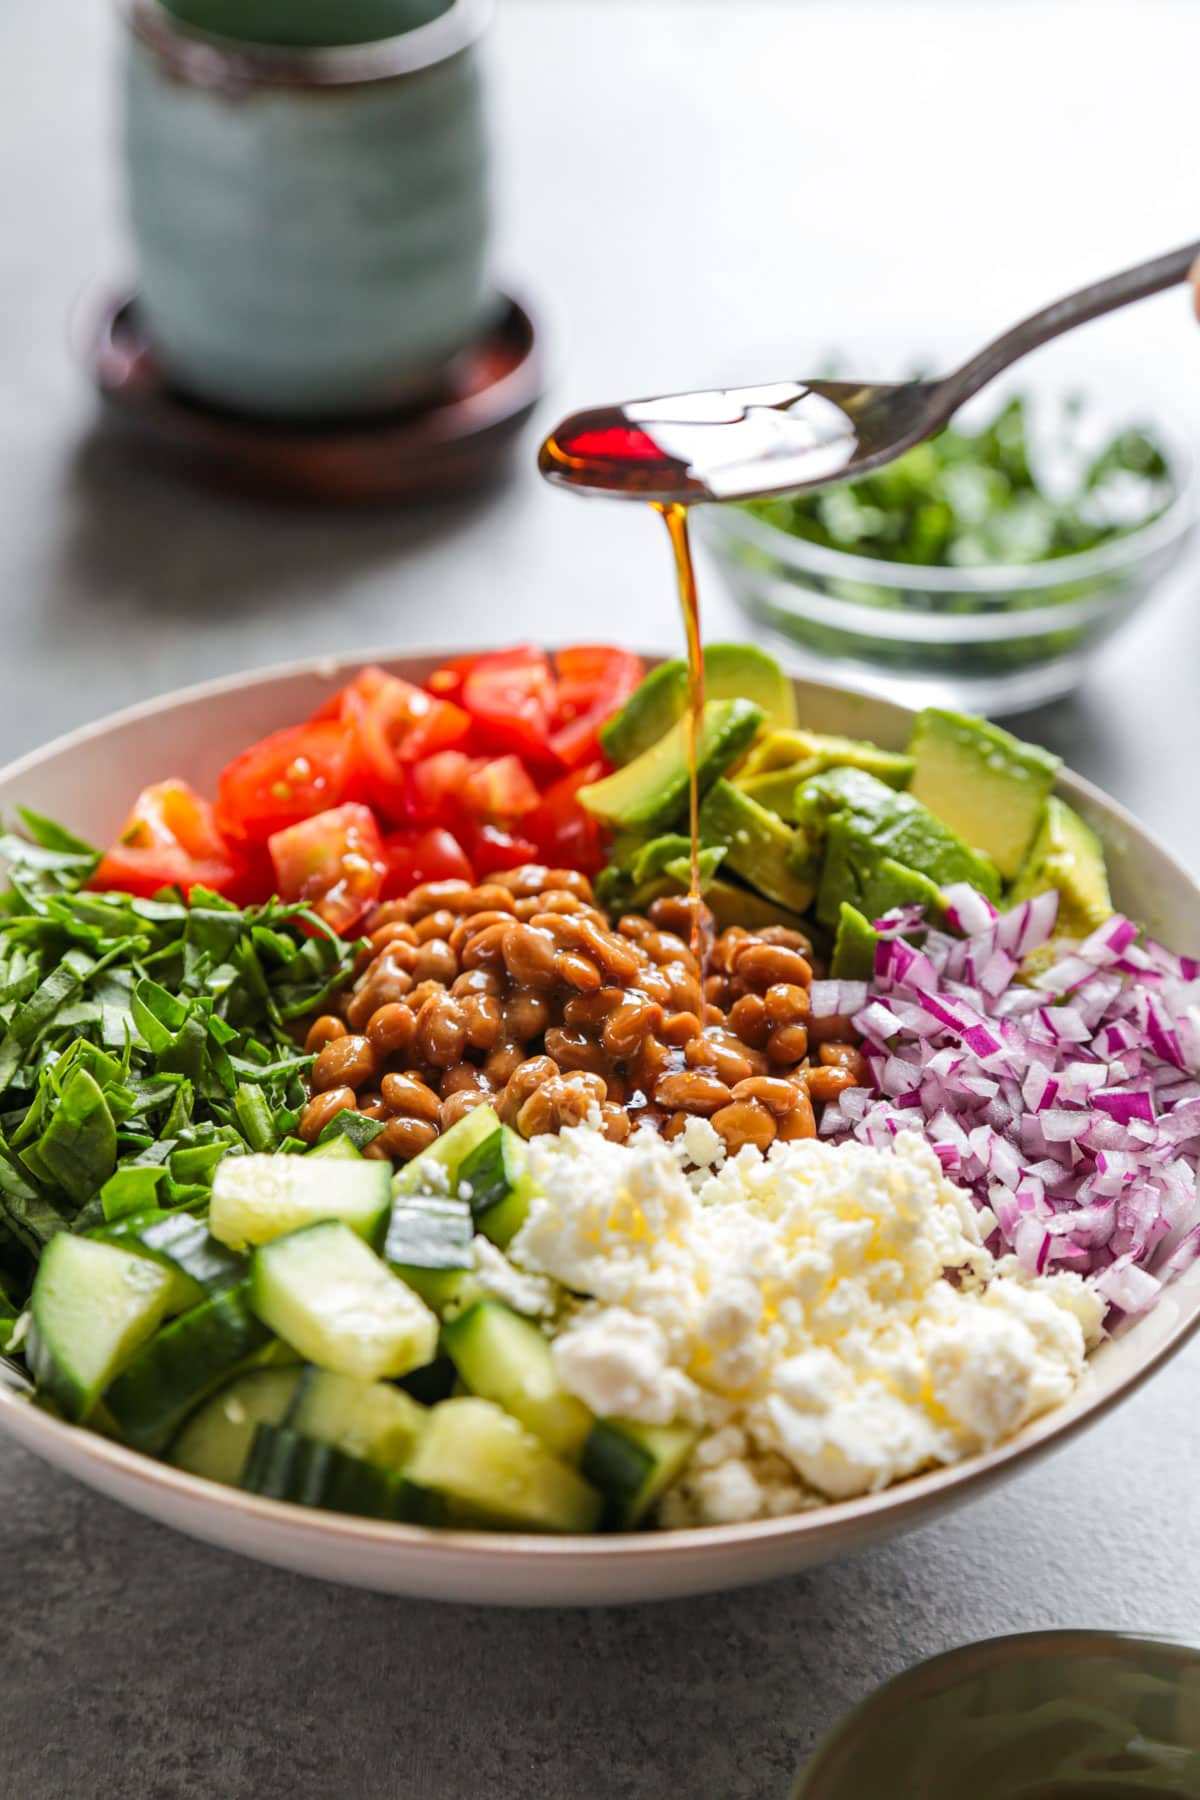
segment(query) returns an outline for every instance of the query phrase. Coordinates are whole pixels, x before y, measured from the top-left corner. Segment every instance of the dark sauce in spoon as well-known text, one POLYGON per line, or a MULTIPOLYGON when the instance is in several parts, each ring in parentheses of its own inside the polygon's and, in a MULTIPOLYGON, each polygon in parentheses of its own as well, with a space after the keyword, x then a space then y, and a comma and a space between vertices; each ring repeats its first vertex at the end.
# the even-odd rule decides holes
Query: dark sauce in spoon
POLYGON ((683 505, 783 490, 836 479, 852 459, 872 452, 869 400, 881 390, 833 380, 806 383, 782 382, 639 401, 581 411, 562 422, 542 445, 538 464, 545 478, 578 491, 683 505))

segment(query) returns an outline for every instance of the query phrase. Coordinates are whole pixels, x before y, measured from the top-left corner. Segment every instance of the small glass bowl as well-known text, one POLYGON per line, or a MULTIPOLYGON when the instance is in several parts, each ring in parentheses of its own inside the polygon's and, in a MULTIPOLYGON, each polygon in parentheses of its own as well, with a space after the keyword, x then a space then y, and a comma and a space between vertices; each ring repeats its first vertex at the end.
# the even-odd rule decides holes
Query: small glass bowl
POLYGON ((792 1800, 977 1800, 1134 1800, 1138 1796, 1200 1796, 1200 1650, 1182 1643, 1122 1633, 1062 1630, 1007 1636, 971 1644, 918 1665, 872 1693, 821 1741, 793 1793, 792 1800))
POLYGON ((828 675, 831 662, 846 684, 918 707, 936 703, 988 714, 1015 713, 1059 698, 1078 684, 1086 658, 1132 616, 1180 557, 1196 519, 1197 484, 1194 458, 1180 439, 1164 434, 1175 493, 1159 517, 1095 549, 1034 564, 962 568, 914 565, 858 556, 800 539, 736 505, 705 505, 694 510, 695 527, 744 612, 766 629, 792 665, 828 675))

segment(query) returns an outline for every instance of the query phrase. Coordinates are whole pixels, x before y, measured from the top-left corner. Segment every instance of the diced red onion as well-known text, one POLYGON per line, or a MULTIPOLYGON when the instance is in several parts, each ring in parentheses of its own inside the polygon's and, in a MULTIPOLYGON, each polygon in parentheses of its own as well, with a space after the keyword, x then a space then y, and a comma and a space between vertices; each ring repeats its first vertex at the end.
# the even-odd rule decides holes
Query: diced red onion
POLYGON ((1161 1283, 1157 1277, 1136 1266, 1131 1258, 1120 1258, 1094 1277, 1094 1285, 1099 1293, 1113 1305, 1128 1313, 1135 1313, 1147 1310, 1156 1302, 1161 1290, 1161 1283))
POLYGON ((941 895, 946 921, 953 930, 967 936, 985 929, 999 917, 997 910, 985 896, 965 883, 955 883, 944 888, 941 895))
POLYGON ((1019 959, 1050 941, 1057 921, 1058 895, 1039 895, 1000 916, 984 897, 959 885, 944 891, 945 922, 957 937, 926 921, 919 907, 898 908, 879 922, 874 983, 814 982, 810 996, 813 1017, 850 1013, 862 1035, 875 1089, 849 1089, 823 1112, 821 1135, 887 1146, 901 1129, 922 1129, 948 1175, 970 1187, 996 1252, 1012 1249, 1025 1269, 1076 1268, 1115 1309, 1143 1310, 1159 1292, 1159 1277, 1200 1257, 1196 1177, 1200 1141, 1200 961, 1174 955, 1116 914, 1027 985, 1019 980, 1019 959))
POLYGON ((1147 1090, 1108 1090, 1096 1093, 1093 1102, 1095 1108, 1107 1114, 1121 1125, 1128 1125, 1135 1120, 1143 1120, 1151 1124, 1154 1119, 1153 1101, 1147 1090))
POLYGON ((868 984, 862 981, 842 980, 822 980, 813 982, 809 991, 811 1016, 818 1018, 831 1017, 844 1014, 852 1015, 862 1010, 867 1004, 869 995, 868 984))
POLYGON ((904 936, 911 932, 922 929, 925 924, 924 908, 918 902, 893 909, 872 923, 877 935, 886 939, 904 936))

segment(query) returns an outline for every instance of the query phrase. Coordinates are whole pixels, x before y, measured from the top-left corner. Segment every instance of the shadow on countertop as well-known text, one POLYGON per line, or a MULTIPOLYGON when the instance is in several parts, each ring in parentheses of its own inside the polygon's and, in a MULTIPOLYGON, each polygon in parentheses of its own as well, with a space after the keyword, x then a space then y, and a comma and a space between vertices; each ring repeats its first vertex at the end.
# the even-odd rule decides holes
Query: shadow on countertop
POLYGON ((156 469, 143 454, 134 454, 101 425, 81 439, 70 465, 64 494, 63 589, 78 604, 120 603, 129 613, 233 615, 252 601, 258 610, 295 597, 298 588, 325 587, 335 599, 338 586, 396 562, 436 540, 453 536, 503 501, 504 482, 460 496, 397 507, 328 508, 231 495, 190 482, 168 467, 156 469))

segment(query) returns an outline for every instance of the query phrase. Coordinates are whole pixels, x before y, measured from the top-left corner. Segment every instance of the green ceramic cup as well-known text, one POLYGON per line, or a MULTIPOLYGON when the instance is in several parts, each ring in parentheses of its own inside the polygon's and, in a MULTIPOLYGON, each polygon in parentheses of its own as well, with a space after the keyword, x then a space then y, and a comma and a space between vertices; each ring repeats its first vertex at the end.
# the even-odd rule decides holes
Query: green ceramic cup
POLYGON ((205 401, 250 414, 294 418, 346 417, 388 411, 434 381, 439 369, 478 332, 490 306, 485 272, 488 234, 487 157, 478 51, 490 0, 124 0, 126 170, 143 320, 177 384, 205 401))
POLYGON ((1200 1800, 1200 1648, 1142 1637, 1087 1631, 1058 1631, 999 1638, 971 1645, 923 1663, 879 1689, 844 1719, 818 1747, 793 1794, 793 1800, 1164 1800, 1168 1797, 1200 1800))

